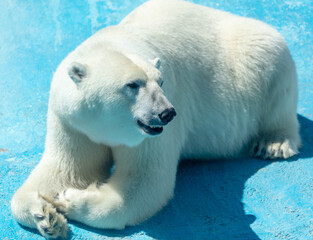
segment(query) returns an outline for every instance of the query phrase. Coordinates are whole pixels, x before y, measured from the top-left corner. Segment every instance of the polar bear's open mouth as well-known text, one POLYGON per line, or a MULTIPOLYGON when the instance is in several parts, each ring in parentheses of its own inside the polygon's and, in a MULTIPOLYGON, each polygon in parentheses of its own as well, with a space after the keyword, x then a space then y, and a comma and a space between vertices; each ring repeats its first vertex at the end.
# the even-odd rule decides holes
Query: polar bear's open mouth
POLYGON ((137 123, 140 128, 146 133, 150 135, 157 135, 161 133, 162 133, 163 129, 163 127, 149 126, 145 124, 139 120, 137 120, 137 123))

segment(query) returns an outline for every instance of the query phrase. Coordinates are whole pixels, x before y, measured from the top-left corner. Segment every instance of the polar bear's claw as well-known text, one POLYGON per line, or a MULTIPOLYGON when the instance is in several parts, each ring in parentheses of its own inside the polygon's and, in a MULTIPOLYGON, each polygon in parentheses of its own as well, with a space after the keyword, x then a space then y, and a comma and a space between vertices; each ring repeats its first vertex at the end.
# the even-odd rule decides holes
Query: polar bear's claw
POLYGON ((67 221, 64 216, 56 211, 55 207, 53 207, 53 205, 49 203, 45 203, 43 207, 42 212, 33 214, 35 219, 37 223, 37 228, 38 230, 45 238, 50 239, 62 238, 62 239, 66 238, 68 231, 67 221))
POLYGON ((285 159, 293 156, 297 154, 298 153, 298 149, 296 145, 293 140, 288 139, 286 139, 282 141, 268 141, 262 140, 254 142, 251 149, 251 155, 255 157, 257 157, 265 159, 278 159, 280 158, 285 159))

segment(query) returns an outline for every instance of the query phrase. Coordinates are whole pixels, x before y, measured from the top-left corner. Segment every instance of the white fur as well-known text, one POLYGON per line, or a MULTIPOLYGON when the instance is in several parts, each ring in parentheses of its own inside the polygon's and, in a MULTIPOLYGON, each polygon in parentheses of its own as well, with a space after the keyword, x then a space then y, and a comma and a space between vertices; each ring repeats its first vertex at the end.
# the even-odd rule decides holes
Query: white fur
POLYGON ((26 226, 36 228, 46 237, 64 236, 67 228, 65 219, 54 208, 64 213, 69 218, 94 227, 123 229, 126 225, 134 225, 150 217, 163 207, 173 195, 177 166, 180 158, 198 159, 227 158, 237 157, 246 153, 265 158, 287 158, 297 153, 300 143, 296 113, 297 97, 297 79, 294 63, 284 40, 276 30, 259 21, 240 17, 220 11, 181 1, 152 0, 137 8, 118 25, 105 28, 84 42, 61 63, 55 74, 51 87, 48 116, 48 129, 45 150, 43 157, 26 182, 13 197, 12 210, 17 221, 26 226), (139 118, 150 123, 157 121, 158 112, 174 106, 178 115, 165 128, 160 136, 150 137, 138 127, 135 119, 139 118), (127 87, 134 80, 138 89, 127 87), (114 173, 109 175, 114 160, 114 173), (49 220, 48 211, 53 216, 53 222, 49 220), (78 63, 75 69, 69 69, 74 63, 78 63), (43 226, 50 229, 44 231, 43 226))

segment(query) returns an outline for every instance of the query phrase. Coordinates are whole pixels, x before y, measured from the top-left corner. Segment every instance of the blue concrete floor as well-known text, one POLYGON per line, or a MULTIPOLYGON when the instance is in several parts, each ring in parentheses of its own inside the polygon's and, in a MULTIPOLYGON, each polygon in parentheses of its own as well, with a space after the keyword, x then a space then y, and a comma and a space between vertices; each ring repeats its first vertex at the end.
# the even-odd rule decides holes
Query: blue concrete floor
MULTIPOLYGON (((275 0, 271 1, 195 0, 194 2, 262 20, 276 27, 286 39, 297 66, 299 79, 299 105, 298 110, 303 146, 299 155, 287 161, 272 162, 254 159, 242 159, 231 161, 219 161, 208 163, 183 163, 179 168, 174 199, 157 215, 139 226, 127 228, 123 231, 108 231, 92 229, 76 223, 71 223, 72 239, 208 239, 216 240, 281 239, 313 239, 313 105, 313 4, 310 0, 288 1, 275 0)), ((56 67, 65 56, 85 39, 101 28, 118 22, 129 12, 144 1, 140 0, 107 1, 103 0, 75 1, 56 0, 46 1, 1 0, 0 5, 0 204, 0 239, 43 239, 37 232, 22 228, 12 217, 10 210, 10 200, 13 194, 24 181, 40 159, 44 148, 44 140, 46 132, 46 116, 50 83, 56 67)))

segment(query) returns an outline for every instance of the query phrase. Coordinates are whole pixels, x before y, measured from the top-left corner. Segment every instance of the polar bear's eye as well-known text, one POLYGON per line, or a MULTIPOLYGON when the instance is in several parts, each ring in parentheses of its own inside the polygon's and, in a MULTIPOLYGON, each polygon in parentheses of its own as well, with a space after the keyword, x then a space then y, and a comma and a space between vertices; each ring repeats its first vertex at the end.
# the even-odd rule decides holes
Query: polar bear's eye
POLYGON ((127 86, 129 88, 134 89, 134 90, 139 88, 140 86, 138 83, 134 82, 130 83, 128 83, 127 86))

